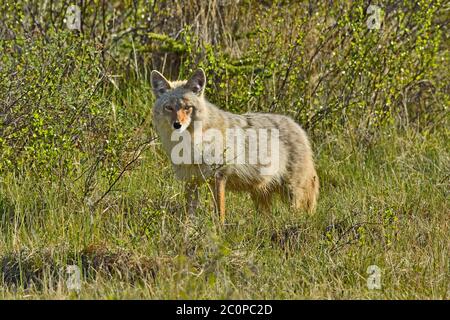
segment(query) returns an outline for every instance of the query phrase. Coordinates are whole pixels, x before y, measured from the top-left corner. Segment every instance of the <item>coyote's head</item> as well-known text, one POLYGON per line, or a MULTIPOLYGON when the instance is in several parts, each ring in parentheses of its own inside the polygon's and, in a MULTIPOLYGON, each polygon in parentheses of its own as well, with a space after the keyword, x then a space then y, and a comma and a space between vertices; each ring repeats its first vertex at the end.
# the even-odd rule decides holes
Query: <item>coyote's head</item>
POLYGON ((182 132, 187 129, 193 120, 200 119, 205 110, 205 104, 203 94, 206 82, 206 77, 203 69, 198 69, 188 80, 169 82, 162 74, 154 69, 151 74, 151 82, 153 91, 156 98, 154 109, 154 114, 162 121, 168 121, 168 125, 175 130, 182 132))

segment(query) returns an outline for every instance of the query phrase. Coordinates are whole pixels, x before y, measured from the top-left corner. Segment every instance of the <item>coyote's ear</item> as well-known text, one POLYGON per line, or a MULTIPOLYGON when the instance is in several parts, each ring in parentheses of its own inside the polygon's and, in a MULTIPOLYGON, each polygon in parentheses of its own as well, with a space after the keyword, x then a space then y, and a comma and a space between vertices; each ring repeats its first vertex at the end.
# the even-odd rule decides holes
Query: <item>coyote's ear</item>
POLYGON ((184 87, 190 90, 194 93, 198 95, 202 95, 205 87, 206 81, 206 77, 204 72, 203 69, 198 69, 191 77, 187 82, 184 87))
POLYGON ((171 89, 170 83, 169 82, 162 74, 155 70, 154 69, 151 73, 151 83, 154 94, 156 98, 158 98, 167 91, 171 89))

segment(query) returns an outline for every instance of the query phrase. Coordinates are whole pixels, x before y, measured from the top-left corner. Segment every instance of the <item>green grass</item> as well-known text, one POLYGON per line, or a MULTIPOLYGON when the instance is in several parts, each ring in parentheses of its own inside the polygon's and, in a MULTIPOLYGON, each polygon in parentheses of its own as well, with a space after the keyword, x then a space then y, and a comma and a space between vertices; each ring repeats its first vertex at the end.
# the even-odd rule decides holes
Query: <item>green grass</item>
MULTIPOLYGON (((212 199, 206 186, 202 191, 202 206, 195 219, 188 219, 183 208, 182 185, 174 179, 168 162, 157 145, 148 149, 137 164, 123 176, 112 192, 94 209, 81 195, 81 181, 71 181, 56 185, 33 179, 28 175, 5 174, 0 185, 0 237, 1 299, 19 298, 40 299, 92 298, 111 299, 133 298, 170 299, 188 298, 193 299, 221 298, 277 299, 332 298, 381 299, 450 299, 449 259, 450 212, 448 201, 449 144, 447 132, 424 135, 410 130, 406 132, 382 132, 370 146, 354 143, 345 134, 312 134, 321 186, 318 211, 312 216, 292 213, 278 201, 270 217, 255 212, 248 197, 243 194, 228 194, 226 227, 221 229, 212 210, 212 199), (82 286, 79 293, 68 290, 65 267, 73 263, 82 269, 82 286), (376 264, 381 270, 382 290, 368 290, 367 285, 367 267, 376 264)), ((99 179, 101 190, 107 185, 99 179)))
POLYGON ((190 0, 182 7, 175 1, 133 1, 133 5, 123 5, 123 1, 78 1, 83 15, 81 33, 69 30, 65 24, 67 6, 64 1, 19 1, 0 1, 0 170, 0 299, 175 298, 265 298, 450 299, 450 221, 449 194, 450 168, 449 93, 449 1, 390 1, 377 4, 383 12, 381 30, 368 29, 367 1, 212 1, 190 0), (206 96, 223 109, 241 113, 252 111, 283 113, 295 117, 309 132, 317 162, 321 188, 317 212, 311 216, 293 212, 278 202, 270 217, 254 211, 248 195, 228 194, 226 228, 220 228, 213 210, 210 190, 202 188, 201 207, 194 220, 185 215, 181 183, 175 180, 167 158, 157 143, 145 145, 145 151, 132 163, 135 148, 154 135, 151 122, 142 122, 149 114, 154 100, 149 76, 155 68, 171 79, 184 79, 200 66, 207 74, 206 96), (78 293, 68 288, 67 266, 78 265, 83 285, 78 293), (381 270, 381 290, 367 289, 368 268, 374 264, 381 270))

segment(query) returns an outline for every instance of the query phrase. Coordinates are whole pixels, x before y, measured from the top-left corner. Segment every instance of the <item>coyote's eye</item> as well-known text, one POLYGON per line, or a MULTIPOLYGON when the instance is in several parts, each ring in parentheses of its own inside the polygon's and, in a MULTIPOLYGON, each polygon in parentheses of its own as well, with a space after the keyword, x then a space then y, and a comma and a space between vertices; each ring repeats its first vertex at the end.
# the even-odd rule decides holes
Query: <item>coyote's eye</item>
POLYGON ((189 110, 193 108, 192 106, 184 106, 184 110, 188 111, 189 110))

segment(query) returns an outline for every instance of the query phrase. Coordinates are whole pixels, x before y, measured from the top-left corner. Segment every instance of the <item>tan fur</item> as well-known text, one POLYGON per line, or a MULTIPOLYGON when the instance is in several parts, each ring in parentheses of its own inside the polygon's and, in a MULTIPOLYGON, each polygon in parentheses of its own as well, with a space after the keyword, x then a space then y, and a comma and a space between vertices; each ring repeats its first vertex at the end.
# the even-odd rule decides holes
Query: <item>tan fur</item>
POLYGON ((220 220, 224 223, 225 215, 225 185, 228 190, 249 192, 257 209, 264 212, 269 212, 271 208, 272 195, 278 194, 296 210, 304 210, 311 213, 315 210, 319 188, 319 181, 314 165, 313 157, 308 137, 302 128, 290 118, 283 115, 259 113, 250 113, 238 115, 221 110, 204 98, 203 92, 206 81, 204 73, 200 68, 188 81, 169 82, 157 71, 152 71, 152 85, 156 100, 153 110, 154 124, 161 139, 163 148, 170 157, 171 151, 176 143, 170 140, 173 129, 173 123, 176 119, 185 125, 200 120, 202 124, 203 132, 194 132, 193 124, 185 128, 194 136, 202 133, 206 130, 212 128, 220 130, 224 135, 227 128, 257 129, 262 128, 267 129, 274 128, 279 130, 279 136, 280 140, 278 169, 262 176, 259 165, 241 164, 227 164, 218 168, 204 164, 180 165, 173 164, 174 171, 177 178, 189 182, 186 190, 190 213, 194 212, 198 201, 193 204, 192 199, 197 199, 197 195, 193 196, 192 192, 199 192, 196 186, 214 177, 213 188, 216 207, 220 215, 220 220), (166 108, 173 109, 172 113, 168 112, 166 108))

